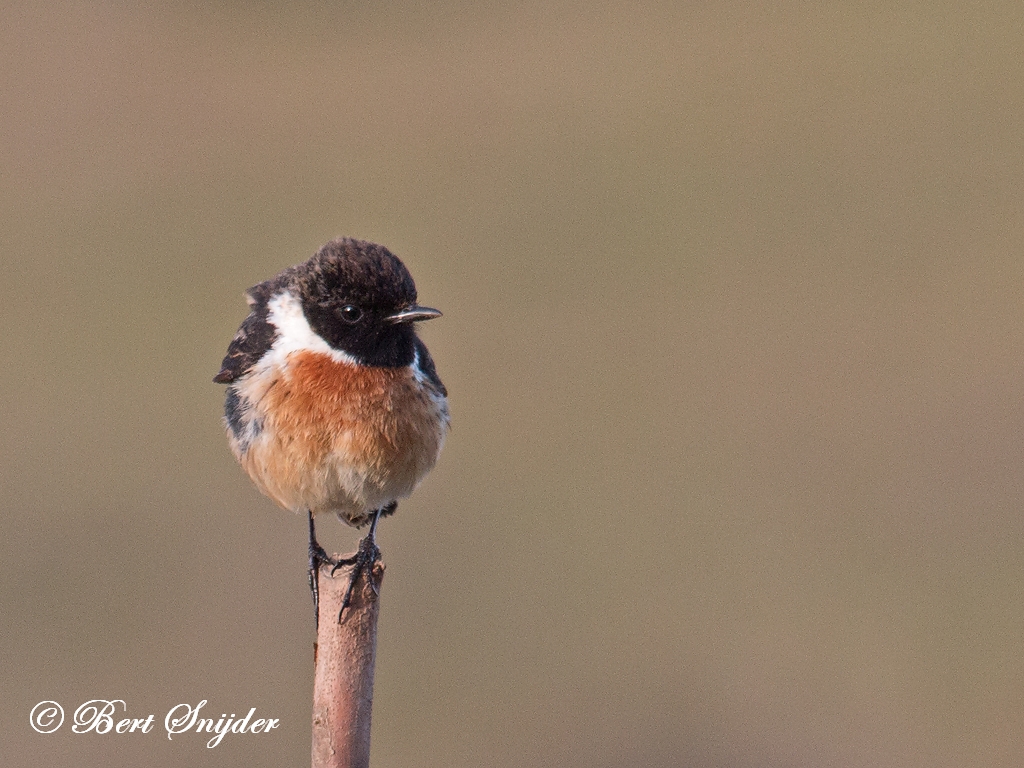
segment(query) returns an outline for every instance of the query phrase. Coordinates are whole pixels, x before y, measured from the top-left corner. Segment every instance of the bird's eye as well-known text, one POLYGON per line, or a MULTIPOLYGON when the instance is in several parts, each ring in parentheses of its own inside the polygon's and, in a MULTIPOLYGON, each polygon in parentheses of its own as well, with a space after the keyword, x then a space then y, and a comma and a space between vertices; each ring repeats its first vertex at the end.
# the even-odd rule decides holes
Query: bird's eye
POLYGON ((354 305, 346 305, 340 310, 340 314, 343 320, 350 323, 356 323, 362 318, 362 310, 354 305))

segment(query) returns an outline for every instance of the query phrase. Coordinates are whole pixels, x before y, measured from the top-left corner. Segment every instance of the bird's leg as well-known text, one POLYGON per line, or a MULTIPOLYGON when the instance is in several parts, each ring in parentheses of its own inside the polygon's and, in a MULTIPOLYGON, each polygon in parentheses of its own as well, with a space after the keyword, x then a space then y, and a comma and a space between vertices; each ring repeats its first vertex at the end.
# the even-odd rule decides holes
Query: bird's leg
POLYGON ((316 626, 318 627, 319 613, 319 569, 322 564, 328 564, 337 567, 338 561, 330 557, 316 539, 314 519, 311 509, 308 513, 309 537, 309 583, 313 600, 316 626))
POLYGON ((341 622, 344 611, 350 604, 352 594, 360 574, 366 571, 369 578, 372 574, 372 568, 374 564, 380 557, 380 551, 376 544, 375 535, 377 525, 381 516, 391 514, 397 506, 397 502, 393 502, 379 509, 374 512, 368 534, 360 541, 358 551, 353 557, 341 559, 333 566, 332 575, 340 567, 346 565, 354 565, 349 584, 346 590, 338 617, 338 622, 341 622))

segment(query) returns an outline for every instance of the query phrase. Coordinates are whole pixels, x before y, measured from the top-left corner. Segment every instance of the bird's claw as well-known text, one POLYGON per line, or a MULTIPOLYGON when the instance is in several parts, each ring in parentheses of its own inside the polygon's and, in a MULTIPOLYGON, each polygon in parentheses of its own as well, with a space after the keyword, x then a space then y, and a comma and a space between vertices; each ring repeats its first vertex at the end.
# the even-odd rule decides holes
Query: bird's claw
POLYGON ((348 586, 344 595, 338 617, 338 623, 341 623, 345 610, 350 606, 352 594, 361 574, 365 572, 371 586, 376 594, 377 588, 372 576, 374 564, 379 560, 381 554, 372 533, 360 541, 358 551, 354 556, 337 560, 333 565, 331 572, 332 577, 338 569, 344 566, 353 566, 348 586))

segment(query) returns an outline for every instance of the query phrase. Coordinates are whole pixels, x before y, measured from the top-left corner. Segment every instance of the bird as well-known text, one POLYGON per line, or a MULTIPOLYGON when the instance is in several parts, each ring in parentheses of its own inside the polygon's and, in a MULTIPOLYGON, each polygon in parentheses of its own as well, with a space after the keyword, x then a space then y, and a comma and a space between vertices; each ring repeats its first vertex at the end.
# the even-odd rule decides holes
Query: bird
POLYGON ((375 536, 379 519, 394 512, 400 499, 408 497, 437 462, 450 426, 448 394, 427 348, 416 332, 416 324, 442 316, 439 310, 419 305, 414 280, 402 261, 384 246, 352 238, 339 238, 326 243, 312 257, 245 291, 249 312, 230 343, 214 382, 227 385, 223 421, 232 453, 258 489, 284 509, 308 516, 309 580, 316 622, 319 626, 319 571, 321 564, 354 566, 338 618, 340 623, 361 572, 369 571, 380 555, 375 536), (317 541, 314 517, 330 513, 352 527, 371 526, 353 558, 331 559, 317 541))

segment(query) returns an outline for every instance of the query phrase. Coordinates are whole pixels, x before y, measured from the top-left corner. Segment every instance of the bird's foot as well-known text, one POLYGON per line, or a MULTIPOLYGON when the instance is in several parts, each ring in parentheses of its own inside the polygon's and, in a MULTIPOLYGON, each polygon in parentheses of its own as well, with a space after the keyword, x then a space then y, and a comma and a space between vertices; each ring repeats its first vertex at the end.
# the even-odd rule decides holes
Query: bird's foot
POLYGON ((312 513, 309 513, 309 544, 308 548, 309 562, 308 578, 314 606, 315 623, 318 627, 319 615, 319 571, 321 566, 326 564, 336 568, 339 561, 329 556, 316 539, 312 513))
POLYGON ((367 578, 372 586, 376 587, 373 583, 373 567, 380 557, 380 550, 376 544, 373 528, 370 533, 360 541, 358 550, 354 556, 340 559, 333 563, 331 574, 333 576, 338 569, 344 566, 353 566, 349 583, 342 601, 338 616, 338 623, 341 623, 345 611, 350 605, 353 592, 361 574, 365 573, 367 578))

